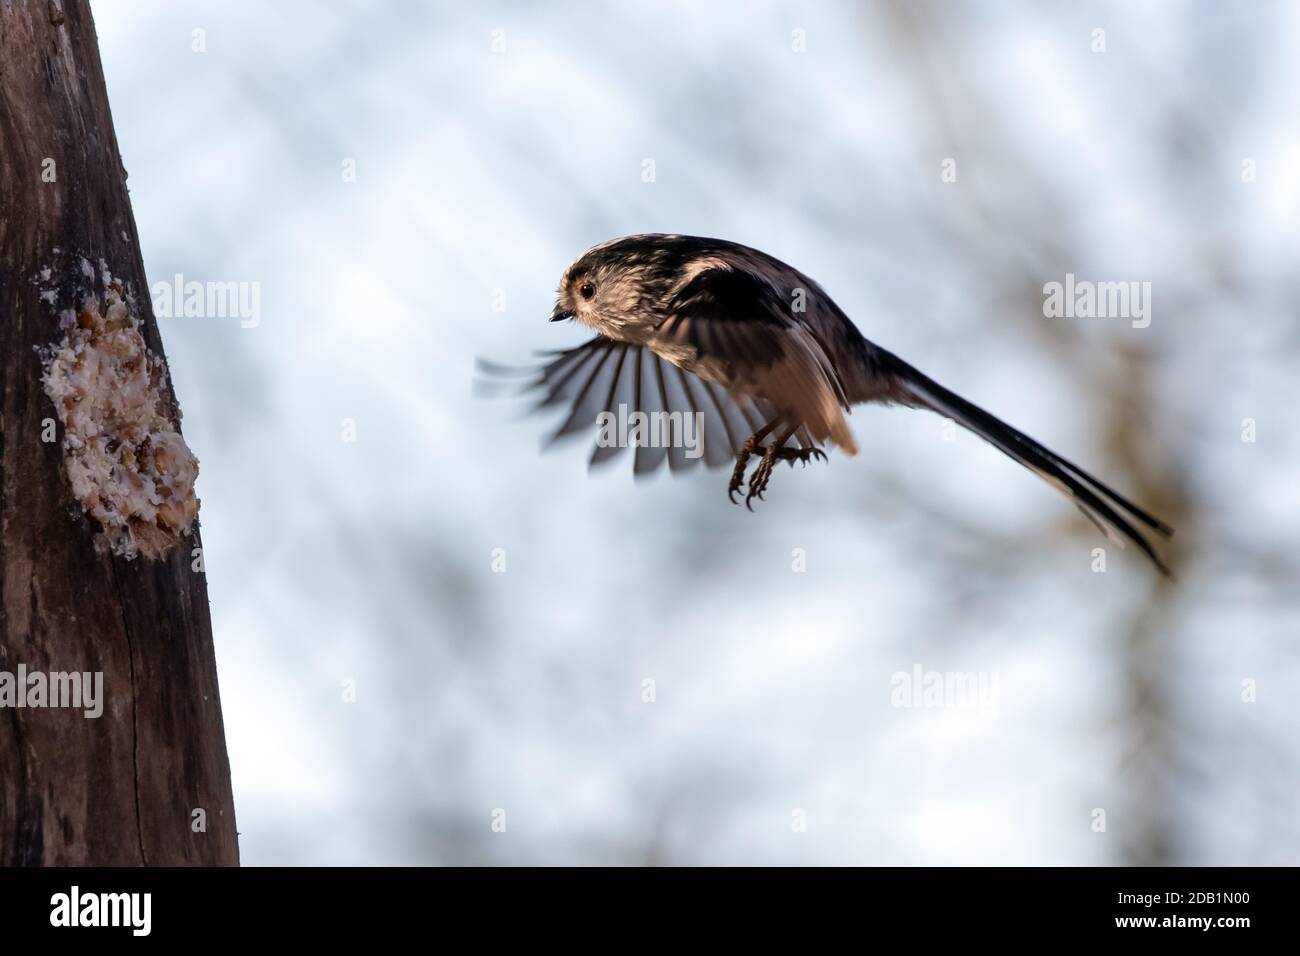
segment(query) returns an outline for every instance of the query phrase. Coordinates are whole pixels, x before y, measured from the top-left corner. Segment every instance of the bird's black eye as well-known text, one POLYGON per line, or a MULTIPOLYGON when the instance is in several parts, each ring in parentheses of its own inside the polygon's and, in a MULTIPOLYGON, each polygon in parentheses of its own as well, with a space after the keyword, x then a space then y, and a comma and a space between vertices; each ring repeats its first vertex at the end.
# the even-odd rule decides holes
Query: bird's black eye
POLYGON ((582 283, 579 289, 580 294, 584 300, 591 300, 595 294, 595 285, 589 281, 582 283))

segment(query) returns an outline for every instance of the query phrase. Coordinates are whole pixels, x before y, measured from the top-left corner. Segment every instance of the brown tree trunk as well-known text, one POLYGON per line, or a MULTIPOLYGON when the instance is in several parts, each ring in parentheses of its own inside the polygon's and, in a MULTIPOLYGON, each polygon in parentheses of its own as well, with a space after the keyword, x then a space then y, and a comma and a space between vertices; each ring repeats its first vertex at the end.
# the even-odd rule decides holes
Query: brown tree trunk
MULTIPOLYGON (((96 544, 98 527, 72 489, 62 441, 66 426, 43 384, 42 350, 57 345, 67 332, 58 313, 86 289, 83 260, 99 272, 101 260, 134 296, 139 333, 162 365, 162 353, 112 122, 91 14, 85 0, 0 0, 0 673, 103 672, 102 716, 71 708, 0 706, 0 864, 238 864, 237 836, 197 525, 159 559, 142 553, 130 559, 96 544)), ((180 415, 169 385, 163 381, 161 410, 176 426, 180 415)))

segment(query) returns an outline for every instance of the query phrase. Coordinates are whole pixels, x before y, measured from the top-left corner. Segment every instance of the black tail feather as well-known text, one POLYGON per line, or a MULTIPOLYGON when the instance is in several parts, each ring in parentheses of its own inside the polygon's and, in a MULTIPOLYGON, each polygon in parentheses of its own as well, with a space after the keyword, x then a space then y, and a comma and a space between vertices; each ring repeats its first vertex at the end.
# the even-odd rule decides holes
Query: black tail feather
POLYGON ((885 362, 898 385, 901 400, 909 404, 925 407, 952 418, 1052 484, 1072 499, 1084 514, 1109 538, 1123 544, 1116 532, 1134 543, 1164 575, 1169 576, 1171 572, 1149 542, 1124 513, 1168 538, 1174 530, 1077 466, 994 416, 935 382, 895 356, 889 355, 885 362))

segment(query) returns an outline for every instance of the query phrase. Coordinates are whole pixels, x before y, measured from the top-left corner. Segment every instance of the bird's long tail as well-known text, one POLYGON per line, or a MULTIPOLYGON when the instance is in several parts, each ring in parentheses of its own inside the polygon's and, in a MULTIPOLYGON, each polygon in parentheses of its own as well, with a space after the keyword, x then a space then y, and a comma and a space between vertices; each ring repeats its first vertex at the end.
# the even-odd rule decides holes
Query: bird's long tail
POLYGON ((1169 570, 1150 543, 1134 525, 1132 519, 1166 537, 1171 536, 1174 530, 1078 467, 999 419, 940 385, 894 355, 882 351, 876 357, 895 384, 896 399, 902 403, 930 409, 959 423, 1037 474, 1064 494, 1110 539, 1123 547, 1125 538, 1134 543, 1164 575, 1169 575, 1169 570))

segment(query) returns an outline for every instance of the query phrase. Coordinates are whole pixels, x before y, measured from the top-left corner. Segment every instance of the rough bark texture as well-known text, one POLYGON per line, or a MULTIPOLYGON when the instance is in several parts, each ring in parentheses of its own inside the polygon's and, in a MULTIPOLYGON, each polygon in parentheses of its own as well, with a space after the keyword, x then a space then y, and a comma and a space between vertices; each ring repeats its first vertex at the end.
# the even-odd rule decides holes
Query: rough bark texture
POLYGON ((0 2, 0 671, 103 671, 104 712, 97 720, 70 709, 0 708, 0 864, 238 864, 230 774, 221 716, 205 579, 192 565, 198 532, 160 561, 122 559, 95 550, 90 522, 76 515, 59 443, 42 441, 43 421, 58 417, 41 384, 42 365, 35 349, 59 341, 58 317, 33 280, 44 266, 53 266, 55 283, 83 257, 96 264, 101 260, 137 294, 143 334, 152 352, 162 355, 110 112, 92 18, 86 2, 0 2), (53 159, 56 180, 42 182, 43 162, 53 159), (192 827, 198 809, 206 812, 206 833, 192 827))

